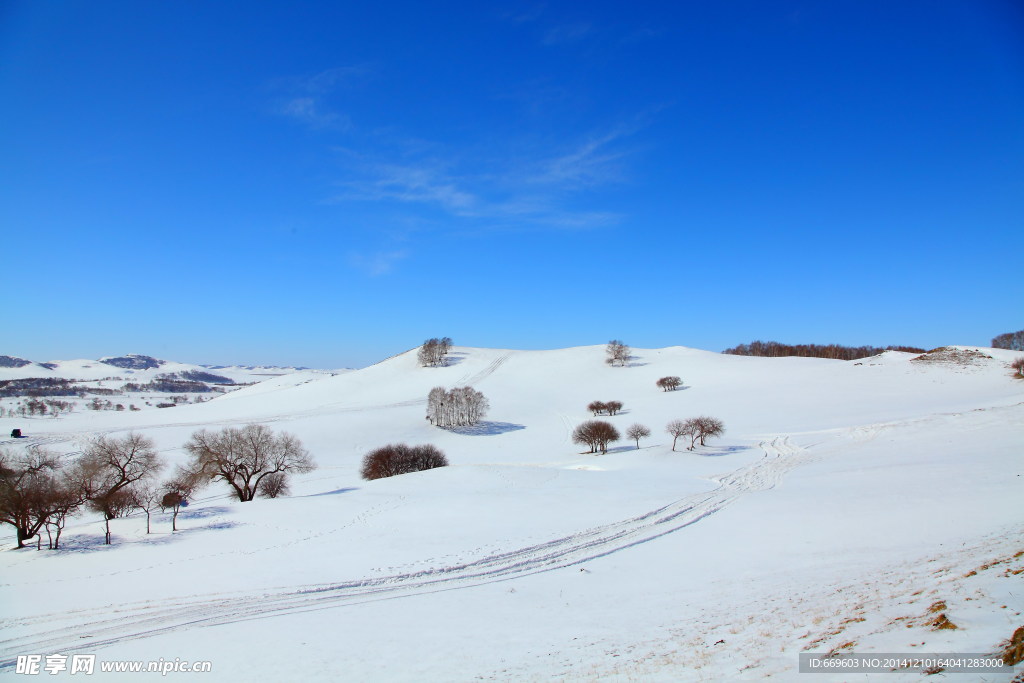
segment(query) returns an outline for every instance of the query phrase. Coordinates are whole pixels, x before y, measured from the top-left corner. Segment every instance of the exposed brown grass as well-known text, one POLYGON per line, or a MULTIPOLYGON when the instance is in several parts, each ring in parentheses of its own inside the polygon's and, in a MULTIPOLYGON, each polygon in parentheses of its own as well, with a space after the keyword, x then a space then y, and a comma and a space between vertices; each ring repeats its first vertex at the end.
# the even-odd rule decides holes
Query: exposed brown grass
POLYGON ((1015 630, 1008 642, 1002 653, 1002 659, 1005 664, 1012 666, 1024 661, 1024 625, 1015 630))

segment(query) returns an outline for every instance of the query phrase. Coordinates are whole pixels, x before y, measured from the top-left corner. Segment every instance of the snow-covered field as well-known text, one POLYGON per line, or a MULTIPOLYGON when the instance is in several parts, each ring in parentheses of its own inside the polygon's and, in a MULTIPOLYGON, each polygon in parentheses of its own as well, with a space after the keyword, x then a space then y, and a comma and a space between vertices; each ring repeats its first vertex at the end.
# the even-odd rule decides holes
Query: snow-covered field
MULTIPOLYGON (((293 481, 291 498, 238 503, 217 485, 203 490, 179 518, 179 532, 171 534, 168 516, 158 516, 150 536, 141 515, 113 521, 114 544, 105 547, 99 515, 83 514, 69 523, 60 551, 13 550, 14 532, 5 527, 0 563, 0 673, 14 678, 17 655, 92 653, 100 660, 211 661, 213 673, 178 675, 213 680, 816 680, 871 680, 871 674, 799 674, 799 653, 994 653, 1024 620, 1024 382, 1014 378, 1008 363, 1020 353, 960 347, 921 359, 896 351, 859 361, 729 356, 680 347, 636 351, 629 367, 607 367, 602 346, 547 351, 454 348, 449 367, 419 368, 414 351, 345 375, 293 374, 172 411, 78 412, 47 420, 0 419, 0 434, 21 427, 28 438, 2 444, 12 449, 37 445, 72 454, 88 436, 136 431, 153 437, 169 464, 185 461, 182 446, 194 430, 257 422, 296 434, 315 457, 320 468, 293 481), (359 462, 368 450, 392 442, 433 443, 446 453, 452 466, 370 482, 359 479, 359 462), (621 400, 626 408, 610 420, 621 430, 638 421, 654 431, 638 448, 625 438, 605 455, 584 454, 569 438, 592 400, 621 400), (492 404, 484 424, 459 430, 438 430, 424 419, 427 391, 437 386, 474 385, 492 404), (723 419, 727 433, 693 452, 672 452, 666 422, 700 415, 723 419), (684 379, 679 391, 662 392, 654 381, 669 374, 684 379), (936 630, 929 625, 941 612, 958 628, 936 630)), ((1012 680, 1013 674, 945 674, 957 680, 1012 680)), ((893 683, 928 677, 911 669, 878 676, 893 683)))

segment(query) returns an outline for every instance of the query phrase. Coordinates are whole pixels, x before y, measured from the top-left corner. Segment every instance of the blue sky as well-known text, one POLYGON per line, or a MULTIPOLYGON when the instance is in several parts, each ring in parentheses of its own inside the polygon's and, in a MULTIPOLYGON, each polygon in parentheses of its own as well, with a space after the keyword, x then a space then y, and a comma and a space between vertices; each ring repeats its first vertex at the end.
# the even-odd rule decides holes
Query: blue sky
POLYGON ((996 334, 1022 328, 1024 225, 1024 9, 1016 2, 589 2, 583 3, 225 2, 0 2, 0 220, 5 246, 0 291, 5 317, 0 352, 41 360, 138 352, 189 362, 362 366, 440 335, 472 347, 555 348, 621 339, 636 347, 683 345, 715 350, 761 338, 791 343, 896 344, 986 344, 996 334))

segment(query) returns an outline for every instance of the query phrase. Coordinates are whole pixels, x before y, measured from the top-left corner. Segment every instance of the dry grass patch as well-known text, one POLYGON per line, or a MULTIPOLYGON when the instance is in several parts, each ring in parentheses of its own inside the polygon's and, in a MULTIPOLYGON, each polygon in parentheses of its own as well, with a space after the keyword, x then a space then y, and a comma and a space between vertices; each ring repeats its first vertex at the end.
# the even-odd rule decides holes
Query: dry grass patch
POLYGON ((1024 625, 1016 629, 1004 648, 1002 654, 1002 659, 1005 664, 1012 666, 1024 661, 1024 625))
POLYGON ((941 613, 936 619, 929 623, 932 630, 954 630, 959 628, 954 623, 949 620, 945 613, 941 613))

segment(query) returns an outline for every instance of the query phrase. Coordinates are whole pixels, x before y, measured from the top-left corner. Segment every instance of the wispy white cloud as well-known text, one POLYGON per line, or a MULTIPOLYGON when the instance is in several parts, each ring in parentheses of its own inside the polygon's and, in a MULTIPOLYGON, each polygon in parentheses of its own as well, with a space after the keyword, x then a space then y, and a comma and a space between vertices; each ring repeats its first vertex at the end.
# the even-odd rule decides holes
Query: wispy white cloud
POLYGON ((621 170, 616 162, 623 158, 626 153, 623 149, 612 149, 615 142, 624 136, 624 132, 617 130, 598 137, 589 139, 558 155, 541 161, 539 165, 539 172, 530 178, 530 182, 576 187, 594 186, 616 182, 622 179, 621 170))
POLYGON ((593 31, 593 26, 589 23, 581 22, 550 27, 544 31, 541 41, 544 45, 550 46, 566 44, 578 42, 586 37, 593 31))
POLYGON ((367 254, 363 252, 349 252, 348 261, 352 267, 374 277, 386 275, 394 271, 397 264, 409 256, 409 250, 395 250, 391 251, 379 251, 367 254))
POLYGON ((357 200, 394 200, 404 202, 420 202, 437 204, 453 213, 462 214, 472 211, 479 201, 473 193, 460 187, 460 181, 430 163, 418 164, 375 163, 363 166, 361 170, 363 177, 339 183, 345 190, 333 198, 334 201, 357 200))
POLYGON ((322 103, 316 98, 308 96, 297 97, 284 101, 277 112, 282 115, 299 121, 313 128, 330 128, 347 130, 351 128, 351 122, 349 118, 341 113, 324 109, 322 103))
POLYGON ((327 200, 332 203, 356 201, 414 203, 433 207, 465 221, 461 227, 488 226, 492 229, 582 229, 606 226, 620 220, 621 216, 611 212, 578 207, 588 197, 600 202, 593 189, 625 181, 624 160, 631 153, 624 140, 635 131, 636 127, 618 126, 606 132, 589 136, 548 153, 529 153, 513 145, 503 154, 462 151, 446 153, 440 145, 425 145, 421 142, 392 152, 399 160, 385 159, 344 148, 335 149, 346 158, 349 176, 337 182, 338 192, 327 200))
POLYGON ((520 24, 531 23, 538 20, 544 15, 546 8, 543 3, 522 9, 518 7, 516 11, 503 12, 500 17, 505 20, 515 24, 520 24))
POLYGON ((340 86, 349 84, 357 78, 369 75, 373 70, 369 65, 364 64, 330 68, 308 77, 296 79, 295 86, 311 93, 328 93, 340 86))
POLYGON ((338 89, 350 84, 356 77, 364 76, 370 72, 369 66, 357 65, 331 68, 312 75, 280 78, 273 81, 268 85, 271 90, 279 93, 274 110, 276 114, 295 120, 315 129, 335 129, 348 130, 352 128, 351 118, 329 105, 330 95, 338 89))

